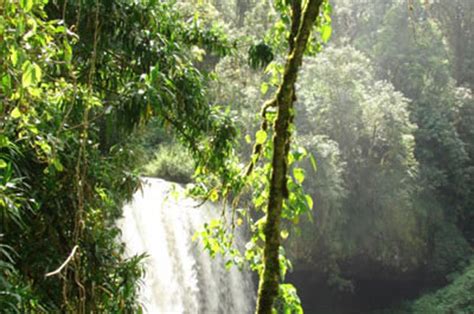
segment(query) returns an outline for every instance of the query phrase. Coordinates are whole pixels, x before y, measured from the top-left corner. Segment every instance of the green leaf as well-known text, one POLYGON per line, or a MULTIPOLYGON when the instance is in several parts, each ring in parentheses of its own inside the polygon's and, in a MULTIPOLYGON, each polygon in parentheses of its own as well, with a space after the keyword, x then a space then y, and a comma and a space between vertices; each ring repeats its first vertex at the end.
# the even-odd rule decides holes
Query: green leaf
MULTIPOLYGON (((11 76, 6 73, 2 78, 1 80, 2 84, 2 88, 5 93, 9 93, 12 87, 11 80, 11 76)), ((2 109, 2 105, 0 105, 0 112, 2 109)))
POLYGON ((26 12, 28 12, 32 9, 34 2, 33 0, 20 0, 20 7, 26 12))
POLYGON ((280 234, 282 239, 287 239, 289 235, 289 234, 288 230, 284 229, 282 230, 281 230, 280 234))
POLYGON ((42 79, 42 71, 39 65, 35 63, 33 63, 34 72, 35 78, 35 83, 39 83, 42 79))
POLYGON ((267 137, 267 133, 263 130, 260 130, 256 132, 256 143, 258 144, 262 144, 266 141, 267 137))
POLYGON ((16 48, 12 47, 11 52, 10 59, 11 61, 13 66, 17 66, 16 65, 18 62, 18 50, 17 52, 16 48))
POLYGON ((54 158, 52 161, 53 166, 55 167, 58 172, 62 172, 64 169, 63 165, 62 164, 58 159, 54 158))
POLYGON ((214 191, 213 189, 209 195, 209 197, 210 201, 215 202, 219 199, 219 195, 217 190, 215 188, 214 191))
POLYGON ((300 168, 294 168, 293 170, 293 174, 295 179, 298 184, 302 184, 305 178, 305 173, 304 169, 300 168))
POLYGON ((247 144, 250 144, 251 143, 251 139, 250 135, 247 134, 245 137, 245 140, 247 144))
POLYGON ((315 173, 316 171, 317 173, 317 164, 316 159, 315 159, 313 154, 311 154, 309 155, 312 167, 315 173))
POLYGON ((52 149, 51 147, 46 141, 42 140, 40 141, 35 141, 35 144, 39 146, 39 147, 44 153, 48 155, 51 154, 52 149))
POLYGON ((10 114, 11 117, 15 119, 19 118, 19 116, 20 118, 22 114, 21 111, 17 108, 19 107, 15 107, 10 114))
POLYGON ((5 147, 7 147, 9 143, 9 142, 8 138, 4 135, 0 135, 0 148, 5 147))
POLYGON ((70 62, 72 59, 72 48, 69 44, 67 40, 64 40, 63 44, 64 50, 64 57, 66 62, 70 62))
POLYGON ((260 90, 263 95, 267 93, 269 87, 268 83, 264 82, 261 85, 260 90))
POLYGON ((23 75, 22 76, 22 88, 26 88, 32 85, 35 85, 41 81, 42 75, 42 71, 40 67, 35 63, 31 63, 30 61, 25 61, 22 66, 23 75))
POLYGON ((332 28, 329 24, 325 24, 321 26, 321 40, 325 43, 327 43, 331 36, 332 32, 332 28))
POLYGON ((309 208, 309 209, 313 209, 313 200, 311 196, 307 194, 305 196, 306 202, 309 208))
POLYGON ((33 68, 31 65, 30 61, 25 61, 22 66, 23 73, 22 76, 22 87, 25 88, 31 85, 32 85, 33 77, 33 68))
POLYGON ((2 159, 0 159, 0 168, 6 168, 7 167, 7 163, 2 159))

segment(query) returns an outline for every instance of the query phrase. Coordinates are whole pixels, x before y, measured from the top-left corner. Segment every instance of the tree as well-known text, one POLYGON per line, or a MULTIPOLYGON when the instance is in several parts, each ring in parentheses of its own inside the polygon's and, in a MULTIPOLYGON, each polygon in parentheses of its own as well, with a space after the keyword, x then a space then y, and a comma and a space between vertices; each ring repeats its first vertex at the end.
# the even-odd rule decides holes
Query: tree
MULTIPOLYGON (((373 64, 364 54, 349 46, 338 48, 328 48, 313 59, 309 58, 301 71, 298 104, 300 114, 297 120, 298 141, 314 154, 318 168, 315 175, 308 176, 303 185, 316 201, 313 213, 314 223, 302 222, 302 239, 293 239, 290 246, 295 246, 296 259, 309 264, 314 273, 327 280, 330 286, 339 290, 351 290, 360 278, 375 279, 387 273, 367 272, 368 268, 390 270, 397 277, 417 270, 425 262, 427 250, 424 244, 427 239, 425 215, 425 210, 418 202, 417 182, 418 164, 414 157, 414 133, 416 129, 409 119, 408 100, 389 83, 376 80, 373 64), (339 265, 352 265, 341 270, 339 265)), ((311 168, 309 164, 305 166, 308 174, 311 168)))
POLYGON ((471 90, 474 89, 474 59, 469 52, 474 50, 474 31, 472 25, 474 21, 474 3, 470 1, 455 0, 448 4, 442 1, 435 2, 427 6, 428 14, 440 22, 441 29, 449 43, 451 52, 451 64, 453 76, 459 85, 469 87, 471 90))
POLYGON ((137 300, 138 281, 142 273, 141 256, 124 259, 124 245, 117 240, 120 231, 114 222, 121 216, 121 208, 138 187, 139 148, 132 140, 135 130, 154 116, 162 128, 171 127, 201 162, 211 167, 223 160, 218 154, 229 147, 224 145, 235 132, 232 122, 209 104, 204 91, 210 77, 196 68, 193 48, 207 50, 217 54, 226 54, 232 49, 224 34, 216 29, 201 28, 197 20, 184 21, 178 12, 168 4, 157 1, 56 1, 30 0, 26 1, 0 1, 0 51, 3 57, 0 62, 0 228, 1 240, 0 307, 26 312, 136 312, 141 308, 137 300), (205 157, 207 147, 213 154, 205 157))
MULTIPOLYGON (((464 106, 466 115, 461 118, 457 113, 459 89, 451 75, 459 70, 455 60, 450 60, 451 50, 443 37, 443 25, 428 17, 430 12, 417 7, 410 11, 408 7, 399 5, 393 7, 384 18, 384 23, 379 32, 371 54, 379 65, 381 78, 390 80, 398 90, 412 100, 410 107, 410 119, 419 127, 415 133, 416 148, 415 155, 420 164, 420 177, 426 193, 430 194, 437 198, 444 210, 447 219, 453 221, 468 234, 472 228, 472 214, 470 200, 473 194, 472 158, 467 150, 470 146, 466 130, 458 127, 463 124, 457 121, 469 120, 472 113, 467 109, 470 105, 464 106), (392 42, 398 42, 398 47, 388 45, 392 42)), ((459 78, 464 74, 458 73, 459 78)), ((468 62, 463 59, 461 63, 468 62)))
POLYGON ((295 84, 298 72, 310 34, 318 16, 322 0, 309 0, 303 8, 302 2, 294 1, 291 6, 292 12, 291 32, 289 39, 289 51, 282 81, 274 99, 269 102, 266 107, 277 107, 277 115, 274 127, 272 169, 268 206, 264 230, 265 239, 264 254, 264 265, 263 274, 259 286, 256 312, 260 314, 272 313, 274 300, 278 294, 280 271, 279 253, 280 241, 280 225, 283 202, 288 196, 287 180, 289 147, 291 138, 290 124, 293 119, 293 105, 295 98, 295 84))

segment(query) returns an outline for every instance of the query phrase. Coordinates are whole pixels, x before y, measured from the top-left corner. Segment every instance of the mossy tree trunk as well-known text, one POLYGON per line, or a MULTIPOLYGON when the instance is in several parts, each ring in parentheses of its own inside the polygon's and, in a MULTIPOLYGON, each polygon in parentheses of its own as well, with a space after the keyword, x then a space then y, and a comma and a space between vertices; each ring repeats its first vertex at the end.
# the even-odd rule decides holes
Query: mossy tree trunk
POLYGON ((291 134, 289 128, 293 114, 293 106, 295 99, 295 84, 306 46, 320 9, 323 0, 308 0, 305 8, 301 9, 301 1, 294 0, 292 6, 293 25, 289 40, 289 50, 282 82, 273 101, 277 109, 277 117, 274 127, 272 169, 269 200, 267 209, 266 222, 264 230, 265 237, 264 256, 264 270, 259 286, 256 314, 268 314, 272 313, 273 304, 278 294, 280 279, 279 252, 280 242, 280 225, 282 208, 284 199, 288 197, 287 182, 287 175, 288 169, 287 164, 291 134))

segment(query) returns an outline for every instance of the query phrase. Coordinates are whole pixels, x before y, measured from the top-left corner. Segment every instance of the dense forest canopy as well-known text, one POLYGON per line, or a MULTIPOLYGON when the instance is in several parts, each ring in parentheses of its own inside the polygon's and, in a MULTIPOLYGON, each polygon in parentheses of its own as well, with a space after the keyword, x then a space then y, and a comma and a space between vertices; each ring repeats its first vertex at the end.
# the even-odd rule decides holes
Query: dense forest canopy
POLYGON ((474 97, 474 2, 469 0, 404 0, 382 1, 332 0, 281 1, 231 0, 185 1, 125 0, 0 0, 0 311, 7 313, 92 312, 131 313, 143 311, 139 296, 147 255, 127 256, 117 223, 124 205, 140 187, 140 176, 152 176, 188 184, 188 192, 202 202, 215 202, 224 208, 220 217, 205 225, 195 237, 212 256, 223 256, 226 266, 255 271, 260 283, 257 305, 258 313, 314 313, 386 313, 472 313, 474 309, 474 97), (250 236, 247 245, 238 248, 234 240, 235 231, 250 236))

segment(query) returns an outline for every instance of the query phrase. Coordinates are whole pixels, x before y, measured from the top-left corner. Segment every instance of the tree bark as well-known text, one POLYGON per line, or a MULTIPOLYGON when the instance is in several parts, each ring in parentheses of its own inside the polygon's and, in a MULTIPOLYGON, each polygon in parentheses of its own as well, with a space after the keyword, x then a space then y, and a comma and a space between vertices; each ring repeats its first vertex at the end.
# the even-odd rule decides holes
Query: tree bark
POLYGON ((264 229, 265 241, 263 261, 264 265, 263 273, 259 286, 256 314, 271 314, 274 302, 278 294, 280 279, 279 252, 280 242, 280 229, 281 213, 284 199, 288 197, 287 182, 287 172, 288 149, 291 135, 289 130, 289 126, 292 120, 295 88, 295 84, 306 46, 323 0, 309 0, 300 18, 297 11, 293 16, 300 20, 297 34, 294 34, 293 28, 289 40, 290 46, 282 82, 273 101, 278 111, 274 127, 272 169, 269 199, 266 216, 266 221, 264 229))

